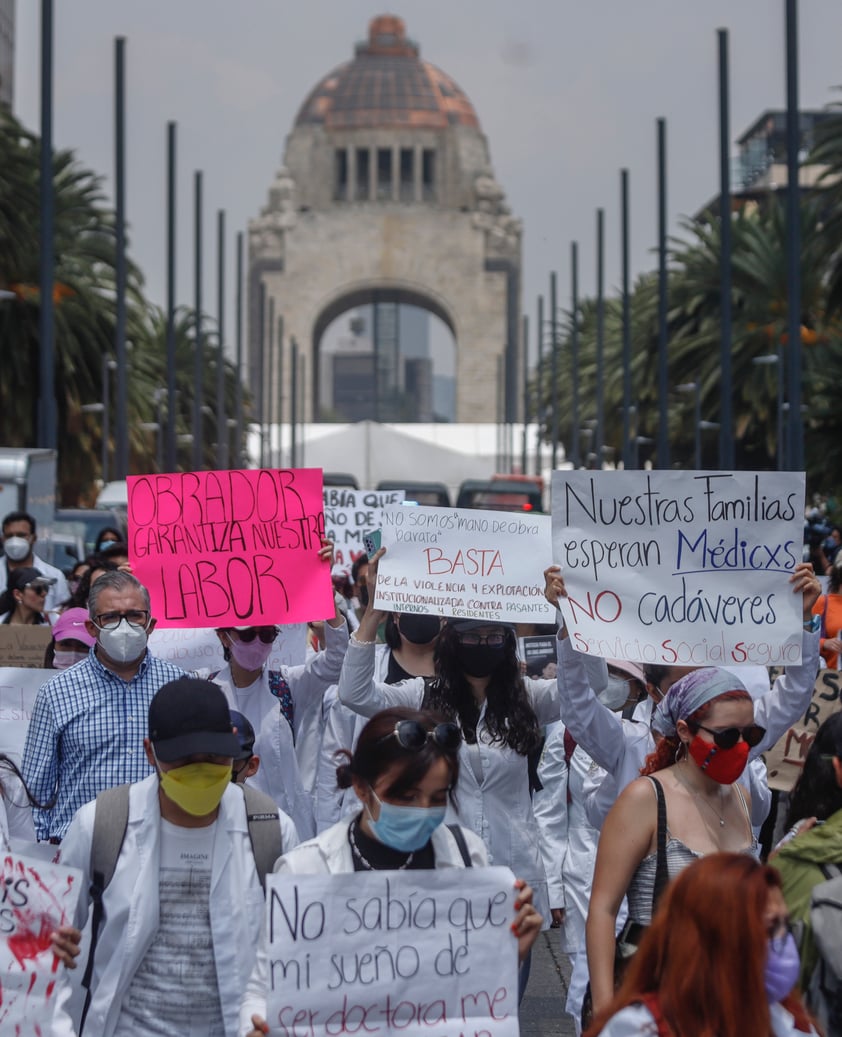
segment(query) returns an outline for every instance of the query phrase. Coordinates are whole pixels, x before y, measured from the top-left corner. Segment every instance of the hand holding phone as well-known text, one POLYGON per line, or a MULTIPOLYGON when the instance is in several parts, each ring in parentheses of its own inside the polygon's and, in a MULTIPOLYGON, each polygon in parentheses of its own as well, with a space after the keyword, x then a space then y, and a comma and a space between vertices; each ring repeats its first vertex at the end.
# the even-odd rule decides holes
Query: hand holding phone
POLYGON ((373 556, 381 547, 381 530, 379 529, 364 533, 363 538, 363 543, 369 561, 373 556))

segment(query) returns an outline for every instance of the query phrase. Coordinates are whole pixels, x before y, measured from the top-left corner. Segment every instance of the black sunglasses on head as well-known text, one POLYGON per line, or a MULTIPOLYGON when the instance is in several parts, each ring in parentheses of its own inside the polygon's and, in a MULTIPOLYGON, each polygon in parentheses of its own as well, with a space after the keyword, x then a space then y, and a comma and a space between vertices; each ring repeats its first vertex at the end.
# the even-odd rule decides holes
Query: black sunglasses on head
POLYGON ((732 749, 741 738, 751 747, 757 746, 766 734, 766 729, 756 724, 743 727, 731 727, 719 730, 715 730, 698 723, 687 722, 691 729, 703 730, 711 735, 716 746, 722 749, 732 749))
POLYGON ((251 628, 240 631, 236 631, 239 640, 245 643, 251 643, 257 636, 263 644, 269 644, 273 643, 278 633, 278 627, 261 627, 259 628, 251 628))
POLYGON ((427 729, 424 725, 417 721, 411 720, 403 720, 397 722, 393 731, 379 740, 378 745, 394 736, 403 748, 418 753, 425 745, 430 738, 445 751, 455 751, 461 743, 462 739, 460 728, 455 723, 449 722, 440 723, 431 729, 427 729))

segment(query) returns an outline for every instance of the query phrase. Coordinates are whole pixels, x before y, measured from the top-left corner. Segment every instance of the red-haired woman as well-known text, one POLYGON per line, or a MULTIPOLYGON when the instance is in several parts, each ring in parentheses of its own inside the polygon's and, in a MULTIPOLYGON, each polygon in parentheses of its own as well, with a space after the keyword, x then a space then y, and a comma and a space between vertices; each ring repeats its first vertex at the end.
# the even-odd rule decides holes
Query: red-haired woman
POLYGON ((639 778, 626 787, 606 817, 599 840, 586 932, 588 961, 594 1012, 604 1009, 614 993, 615 922, 623 897, 628 895, 629 919, 625 931, 627 943, 636 944, 650 921, 657 888, 697 858, 722 850, 758 854, 750 822, 750 805, 747 791, 736 782, 746 765, 750 748, 761 740, 766 731, 754 723, 753 701, 739 680, 726 670, 708 667, 691 672, 676 682, 654 711, 652 725, 659 740, 639 778), (658 878, 658 837, 659 801, 666 810, 663 824, 666 868, 658 878))
POLYGON ((815 1032, 796 991, 799 961, 777 873, 746 854, 719 853, 709 855, 687 866, 666 892, 615 997, 596 1018, 584 1037, 707 1037, 776 1037, 815 1032))

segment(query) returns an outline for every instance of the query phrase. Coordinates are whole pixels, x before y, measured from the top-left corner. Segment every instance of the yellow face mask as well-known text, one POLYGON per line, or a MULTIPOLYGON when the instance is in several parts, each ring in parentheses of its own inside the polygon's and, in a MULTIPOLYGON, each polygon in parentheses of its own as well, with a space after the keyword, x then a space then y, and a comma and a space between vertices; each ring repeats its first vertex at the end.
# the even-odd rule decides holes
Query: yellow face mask
POLYGON ((217 809, 224 793, 231 780, 231 765, 202 762, 187 764, 165 772, 159 770, 159 777, 162 790, 169 799, 191 816, 200 817, 207 816, 217 809))

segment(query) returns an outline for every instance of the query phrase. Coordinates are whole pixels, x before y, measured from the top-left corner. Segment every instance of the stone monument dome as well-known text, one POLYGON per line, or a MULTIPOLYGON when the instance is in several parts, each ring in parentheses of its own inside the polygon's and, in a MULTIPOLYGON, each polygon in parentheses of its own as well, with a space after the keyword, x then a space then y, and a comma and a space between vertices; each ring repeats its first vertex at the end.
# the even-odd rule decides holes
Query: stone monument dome
POLYGON ((302 105, 294 124, 322 124, 328 129, 407 127, 437 129, 456 124, 478 127, 479 123, 471 102, 451 77, 430 63, 420 60, 418 44, 406 38, 404 21, 394 16, 381 16, 370 21, 368 41, 357 45, 354 59, 336 68, 317 84, 302 105))
MULTIPOLYGON (((488 145, 472 103, 453 78, 422 58, 420 46, 408 38, 403 20, 383 14, 370 21, 368 39, 356 45, 352 58, 320 79, 301 105, 288 137, 281 165, 259 216, 249 224, 249 382, 254 394, 279 398, 281 412, 289 414, 288 386, 268 377, 268 370, 288 371, 293 337, 303 358, 303 420, 310 421, 331 410, 319 349, 323 332, 341 313, 362 305, 416 305, 439 317, 450 328, 456 343, 456 421, 474 421, 496 399, 499 358, 504 360, 507 420, 514 421, 519 405, 519 324, 522 223, 511 214, 503 187, 495 180, 488 145), (284 317, 284 338, 274 368, 267 366, 267 308, 261 312, 260 300, 284 317)), ((393 354, 388 363, 375 357, 376 376, 391 383, 375 390, 377 400, 401 384, 401 358, 393 354)))

